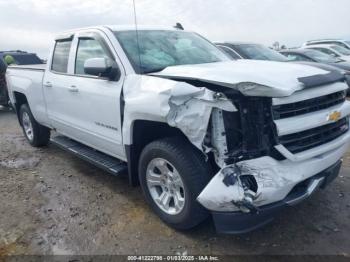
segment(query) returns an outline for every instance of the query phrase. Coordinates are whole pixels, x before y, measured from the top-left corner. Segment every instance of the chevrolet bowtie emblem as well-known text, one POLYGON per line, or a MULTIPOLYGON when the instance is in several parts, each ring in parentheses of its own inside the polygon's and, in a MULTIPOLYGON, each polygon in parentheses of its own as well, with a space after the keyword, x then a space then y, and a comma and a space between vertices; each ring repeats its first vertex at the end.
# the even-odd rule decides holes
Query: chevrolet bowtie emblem
POLYGON ((338 121, 341 117, 341 112, 335 111, 331 113, 330 113, 328 117, 328 121, 338 121))

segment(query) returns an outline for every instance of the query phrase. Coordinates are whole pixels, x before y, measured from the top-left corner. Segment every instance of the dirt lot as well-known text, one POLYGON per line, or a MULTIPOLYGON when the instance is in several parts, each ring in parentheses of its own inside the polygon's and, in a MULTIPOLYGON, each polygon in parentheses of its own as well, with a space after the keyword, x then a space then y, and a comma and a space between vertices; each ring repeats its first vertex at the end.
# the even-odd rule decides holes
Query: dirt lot
POLYGON ((312 198, 298 206, 290 209, 284 213, 272 224, 258 231, 241 236, 229 236, 217 235, 210 220, 198 228, 189 232, 178 232, 164 225, 150 210, 143 200, 140 188, 129 187, 126 176, 113 177, 102 171, 53 146, 41 149, 35 149, 28 145, 23 136, 14 113, 0 110, 0 255, 11 254, 168 254, 186 253, 192 254, 350 254, 350 154, 346 155, 340 177, 326 189, 315 194, 312 198))

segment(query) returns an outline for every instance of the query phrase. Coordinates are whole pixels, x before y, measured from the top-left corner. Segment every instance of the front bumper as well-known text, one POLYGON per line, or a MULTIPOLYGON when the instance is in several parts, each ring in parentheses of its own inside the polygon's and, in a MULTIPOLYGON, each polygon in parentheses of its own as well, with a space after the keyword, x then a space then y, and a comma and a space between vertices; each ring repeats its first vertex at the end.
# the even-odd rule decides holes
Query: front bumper
MULTIPOLYGON (((285 199, 296 185, 322 172, 339 161, 347 151, 349 139, 344 144, 337 148, 330 151, 302 161, 285 160, 279 161, 267 156, 255 159, 239 162, 234 166, 227 166, 218 172, 212 179, 200 194, 197 199, 204 207, 211 211, 226 212, 242 211, 239 204, 246 200, 246 192, 243 185, 238 181, 237 177, 248 176, 256 181, 257 189, 251 198, 251 204, 257 207, 265 206, 285 199), (235 176, 238 182, 228 185, 223 182, 231 174, 235 176), (234 167, 239 170, 237 173, 234 167)), ((343 137, 350 135, 350 131, 343 137)))
POLYGON ((323 188, 336 178, 339 173, 342 161, 340 160, 330 167, 315 175, 297 184, 283 200, 259 207, 258 211, 255 213, 231 212, 212 212, 213 219, 218 233, 237 234, 245 233, 261 227, 272 221, 284 208, 295 205, 309 197, 319 188, 323 188))

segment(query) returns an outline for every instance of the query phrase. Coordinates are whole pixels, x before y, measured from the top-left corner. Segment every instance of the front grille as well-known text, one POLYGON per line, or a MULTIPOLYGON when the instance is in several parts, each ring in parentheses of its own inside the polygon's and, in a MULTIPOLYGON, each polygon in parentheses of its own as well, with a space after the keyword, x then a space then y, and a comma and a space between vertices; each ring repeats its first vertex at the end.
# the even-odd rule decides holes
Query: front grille
POLYGON ((290 117, 296 116, 317 111, 331 107, 335 105, 340 104, 344 102, 346 98, 346 91, 340 91, 338 92, 327 95, 306 100, 298 102, 280 105, 273 106, 273 114, 275 120, 290 117))
POLYGON ((281 136, 279 137, 280 143, 288 149, 292 153, 298 153, 321 145, 331 141, 342 135, 348 131, 349 127, 349 118, 344 118, 334 123, 329 124, 293 134, 281 136))

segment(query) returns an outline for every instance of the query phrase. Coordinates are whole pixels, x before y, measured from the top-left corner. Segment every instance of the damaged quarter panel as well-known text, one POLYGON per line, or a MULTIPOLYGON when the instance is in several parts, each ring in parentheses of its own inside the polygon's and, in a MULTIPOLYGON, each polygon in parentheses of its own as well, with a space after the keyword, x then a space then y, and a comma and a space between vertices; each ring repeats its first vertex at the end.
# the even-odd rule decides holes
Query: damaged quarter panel
POLYGON ((168 123, 170 126, 178 128, 183 132, 192 144, 203 152, 203 142, 206 135, 211 114, 213 108, 217 108, 227 111, 236 111, 235 107, 231 101, 204 87, 198 87, 182 82, 174 81, 162 78, 144 75, 129 75, 126 79, 124 86, 124 98, 125 102, 123 132, 124 142, 127 145, 132 143, 132 139, 131 128, 134 121, 140 119, 168 123))

